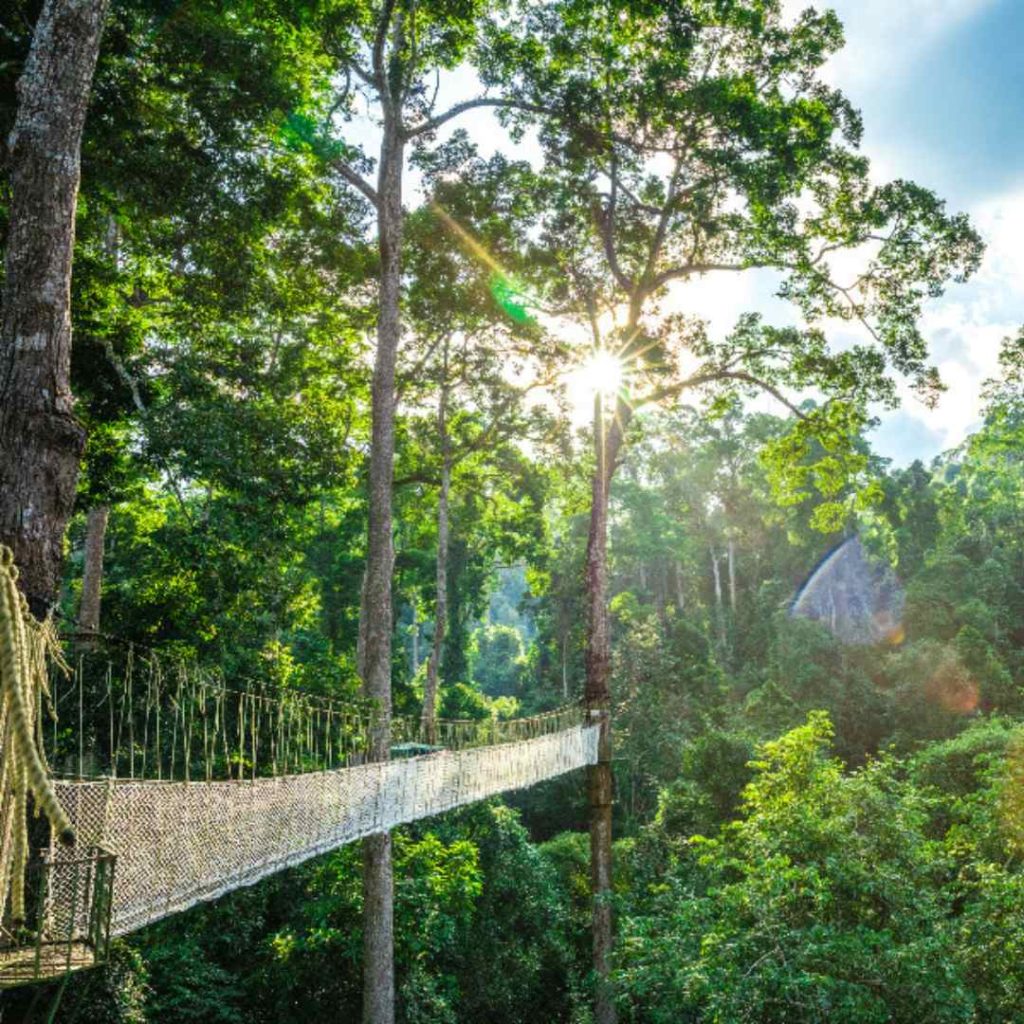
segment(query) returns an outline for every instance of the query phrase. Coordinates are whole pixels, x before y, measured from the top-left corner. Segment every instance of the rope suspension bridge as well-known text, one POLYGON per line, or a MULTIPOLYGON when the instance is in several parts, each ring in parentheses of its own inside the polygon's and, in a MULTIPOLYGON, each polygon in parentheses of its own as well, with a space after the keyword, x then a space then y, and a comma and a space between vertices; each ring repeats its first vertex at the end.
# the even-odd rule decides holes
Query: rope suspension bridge
POLYGON ((128 648, 119 656, 82 651, 68 665, 52 627, 31 618, 18 594, 9 552, 0 549, 0 988, 51 977, 103 961, 110 940, 361 838, 566 773, 597 762, 599 730, 577 704, 530 718, 423 722, 418 718, 391 718, 391 760, 369 761, 370 738, 382 723, 376 708, 253 681, 233 687, 215 673, 182 662, 166 665, 155 654, 128 648), (37 857, 30 857, 28 795, 49 823, 50 836, 37 857))

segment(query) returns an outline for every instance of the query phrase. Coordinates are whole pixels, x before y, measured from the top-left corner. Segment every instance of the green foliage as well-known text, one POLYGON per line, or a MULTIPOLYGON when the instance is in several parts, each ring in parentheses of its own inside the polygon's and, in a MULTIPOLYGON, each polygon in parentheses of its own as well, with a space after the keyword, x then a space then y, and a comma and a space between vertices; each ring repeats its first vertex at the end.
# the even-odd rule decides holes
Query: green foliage
POLYGON ((451 719, 465 719, 481 721, 491 718, 491 708, 486 696, 470 684, 458 683, 444 688, 439 717, 451 719))
MULTIPOLYGON (((553 388, 533 403, 523 381, 557 381, 574 351, 546 328, 552 309, 600 329, 603 309, 628 310, 629 326, 600 339, 629 363, 628 420, 609 521, 617 835, 618 994, 633 1022, 1004 1022, 1022 1019, 1024 860, 1024 333, 1007 341, 979 431, 934 465, 889 469, 866 442, 873 408, 893 405, 900 376, 928 400, 939 387, 918 322, 925 302, 978 268, 982 244, 967 219, 912 182, 875 183, 860 150, 861 116, 821 71, 844 41, 836 14, 766 0, 586 0, 246 2, 124 0, 111 8, 87 122, 73 284, 75 412, 90 430, 61 614, 75 618, 87 510, 109 504, 101 628, 283 687, 353 695, 365 550, 374 282, 378 269, 367 198, 344 172, 374 177, 362 110, 388 88, 417 134, 407 141, 423 194, 407 190, 395 474, 395 708, 416 714, 434 612, 441 468, 452 472, 441 715, 480 720, 545 709, 581 694, 587 617, 583 574, 592 471, 553 388), (907 592, 904 619, 890 646, 846 648, 821 625, 791 618, 787 605, 825 553, 854 529, 893 563, 907 592), (775 273, 802 326, 778 328, 747 312, 722 337, 666 302, 671 282, 758 269, 775 273), (538 165, 479 152, 466 133, 433 130, 435 76, 480 81, 514 141, 532 129, 543 153, 538 165), (387 35, 387 82, 368 72, 381 16, 398 9, 405 29, 387 35), (865 327, 867 341, 838 350, 826 332, 836 319, 865 327), (856 262, 856 289, 833 276, 835 256, 856 262), (774 397, 782 418, 749 411, 755 393, 774 397)), ((580 780, 571 776, 515 798, 522 815, 494 802, 395 833, 398 1011, 404 1024, 582 1022, 589 970, 589 853, 580 780)), ((69 982, 60 1021, 277 1024, 359 1016, 362 897, 358 849, 348 848, 153 928, 116 947, 109 966, 69 982)), ((0 139, 7 139, 37 3, 16 0, 0 31, 0 139)), ((1 178, 0 227, 10 194, 1 178)))
POLYGON ((483 691, 491 696, 516 696, 520 694, 525 658, 522 637, 518 630, 512 627, 497 624, 481 626, 474 634, 471 652, 471 664, 474 681, 483 691))
POLYGON ((717 838, 694 840, 687 864, 656 899, 654 913, 626 920, 618 977, 640 1019, 654 1022, 684 1019, 834 1021, 958 1021, 970 1014, 973 1002, 962 974, 953 965, 954 937, 947 921, 948 908, 935 883, 943 864, 924 834, 928 804, 889 763, 875 762, 848 776, 825 754, 833 732, 827 716, 816 712, 800 727, 761 748, 752 765, 755 774, 743 793, 742 817, 725 828, 717 838))
MULTIPOLYGON (((114 941, 108 962, 98 969, 69 979, 67 988, 61 998, 58 1019, 61 1024, 147 1024, 151 1019, 151 991, 146 965, 138 951, 121 941, 114 941)), ((54 985, 47 994, 55 1000, 58 986, 54 985)))
POLYGON ((711 834, 721 824, 732 819, 740 808, 740 797, 750 778, 753 747, 749 739, 741 735, 708 730, 684 747, 680 774, 660 793, 655 824, 668 835, 686 838, 698 834, 711 834))
MULTIPOLYGON (((547 1012, 562 1013, 570 998, 564 910, 554 871, 532 845, 514 813, 503 807, 486 805, 438 820, 413 835, 396 833, 396 955, 404 1021, 475 1021, 528 1022, 547 1012)), ((343 850, 327 859, 308 876, 305 899, 293 909, 290 923, 273 937, 267 981, 279 1012, 291 1015, 304 1006, 312 1014, 325 998, 355 1014, 358 1002, 360 893, 356 850, 343 850)))

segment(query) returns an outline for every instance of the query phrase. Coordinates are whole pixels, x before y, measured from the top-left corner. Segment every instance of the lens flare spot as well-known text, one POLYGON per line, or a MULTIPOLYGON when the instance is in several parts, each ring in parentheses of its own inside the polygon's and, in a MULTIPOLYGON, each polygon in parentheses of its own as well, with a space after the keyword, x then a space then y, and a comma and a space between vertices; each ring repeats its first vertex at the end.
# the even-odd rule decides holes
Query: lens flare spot
POLYGON ((534 319, 529 310, 528 299, 523 289, 516 285, 514 281, 502 272, 494 272, 490 279, 490 291, 497 304, 514 322, 524 325, 533 323, 534 319))
POLYGON ((967 715, 977 710, 980 696, 978 685, 966 672, 957 660, 951 659, 939 667, 925 684, 925 695, 928 700, 952 714, 967 715))

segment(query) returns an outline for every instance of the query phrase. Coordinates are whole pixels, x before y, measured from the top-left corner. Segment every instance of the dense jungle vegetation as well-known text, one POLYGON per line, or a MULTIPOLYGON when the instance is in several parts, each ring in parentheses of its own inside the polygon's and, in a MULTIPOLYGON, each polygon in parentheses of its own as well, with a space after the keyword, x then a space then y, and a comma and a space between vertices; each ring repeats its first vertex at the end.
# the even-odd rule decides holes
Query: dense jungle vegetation
MULTIPOLYGON (((931 468, 877 469, 883 492, 877 519, 895 546, 907 592, 904 641, 896 646, 846 648, 818 623, 788 617, 788 600, 835 537, 811 532, 803 508, 780 509, 770 498, 756 452, 783 421, 733 413, 714 423, 686 413, 649 425, 660 439, 635 446, 616 497, 613 537, 617 952, 613 977, 625 1020, 1006 1021, 1018 1019, 1024 991, 1020 906, 1023 897, 1021 619, 1024 544, 1019 523, 1024 396, 1015 385, 1001 390, 982 431, 931 468), (736 589, 716 592, 711 560, 732 541, 736 589)), ((585 808, 579 781, 573 776, 504 803, 494 802, 401 831, 396 842, 396 947, 403 1019, 413 1021, 570 1021, 584 1019, 589 952, 585 808)), ((114 965, 70 987, 63 1018, 72 1021, 300 1021, 336 1007, 342 1020, 359 1014, 359 859, 347 849, 150 930, 123 946, 114 965)), ((464 635, 464 662, 444 681, 443 700, 461 711, 502 698, 541 708, 580 688, 579 576, 585 521, 579 509, 582 467, 568 465, 534 480, 547 514, 525 572, 471 570, 501 535, 487 531, 453 583, 452 608, 466 608, 451 635, 464 635)), ((160 590, 168 551, 188 552, 189 529, 158 491, 112 510, 111 613, 123 587, 160 590), (139 540, 140 516, 153 527, 139 540)), ((341 549, 345 524, 340 516, 291 552, 316 599, 302 598, 275 621, 257 622, 235 610, 233 621, 263 638, 261 653, 302 677, 328 663, 321 628, 328 577, 310 568, 327 537, 341 549)), ((225 612, 195 579, 162 595, 162 620, 225 612)), ((251 608, 289 589, 294 567, 283 566, 248 593, 251 608)), ((408 701, 417 700, 409 642, 395 665, 408 701)), ((252 553, 240 544, 228 565, 241 576, 252 553)))
MULTIPOLYGON (((602 654, 594 630, 607 609, 614 787, 614 943, 600 1021, 857 1023, 1024 1022, 1024 336, 1006 338, 979 430, 931 463, 895 464, 872 451, 869 429, 904 377, 923 394, 939 388, 918 323, 923 303, 976 270, 983 245, 968 221, 912 182, 871 183, 856 108, 816 75, 843 37, 834 14, 784 16, 776 0, 580 3, 114 0, 106 17, 83 135, 71 298, 70 388, 86 440, 64 543, 56 617, 62 628, 142 644, 234 674, 339 697, 373 696, 363 644, 386 653, 395 713, 481 719, 539 712, 593 694, 602 654), (898 625, 876 643, 851 643, 790 607, 825 555, 852 535, 895 572, 906 599, 898 625), (715 272, 768 272, 800 322, 776 327, 740 308, 727 338, 672 305, 672 282, 715 272), (386 567, 390 629, 382 641, 367 597, 382 396, 393 413, 393 564, 386 567), (405 190, 389 208, 373 104, 384 94, 385 119, 406 118, 405 190), (505 97, 487 131, 437 123, 436 72, 443 98, 505 97), (391 397, 380 390, 381 312, 391 300, 403 315, 391 397), (867 260, 858 295, 839 295, 824 267, 841 248, 867 260), (834 323, 865 327, 863 343, 830 345, 834 323), (605 577, 592 559, 607 528, 605 577), (397 241, 396 296, 384 294, 397 241)), ((579 774, 398 830, 393 837, 396 1015, 405 1024, 582 1024, 594 1020, 587 789, 579 774)), ((293 1024, 360 1019, 364 927, 361 850, 353 845, 120 940, 108 965, 70 979, 55 1018, 65 1024, 293 1024)), ((0 17, 0 128, 7 139, 18 113, 17 83, 43 4, 14 0, 0 17)), ((54 987, 2 995, 2 1021, 43 1017, 54 987)), ((3 148, 0 213, 9 230, 16 152, 3 148)))

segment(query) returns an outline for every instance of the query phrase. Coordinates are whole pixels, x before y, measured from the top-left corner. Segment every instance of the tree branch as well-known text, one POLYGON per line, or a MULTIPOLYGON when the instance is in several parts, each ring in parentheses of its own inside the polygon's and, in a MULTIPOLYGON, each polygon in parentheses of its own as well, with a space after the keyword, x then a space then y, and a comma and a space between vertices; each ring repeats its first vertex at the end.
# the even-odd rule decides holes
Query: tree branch
POLYGON ((346 162, 339 160, 335 160, 330 164, 346 181, 362 193, 375 207, 379 207, 379 195, 376 189, 346 162))
POLYGON ((641 281, 649 280, 652 276, 663 247, 670 219, 677 201, 677 190, 683 167, 683 159, 677 158, 670 180, 665 202, 658 214, 658 220, 654 236, 651 242, 647 260, 641 277, 641 281))
POLYGON ((617 161, 613 151, 610 173, 610 191, 607 207, 603 209, 599 201, 596 205, 595 218, 609 267, 618 285, 624 290, 633 302, 635 285, 632 279, 624 272, 619 261, 615 237, 615 220, 619 185, 618 176, 617 161))
POLYGON ((469 110, 487 107, 497 107, 521 110, 536 113, 553 113, 552 109, 536 104, 531 104, 500 97, 478 97, 454 105, 446 111, 416 125, 405 128, 403 134, 406 140, 434 131, 439 127, 469 110))
POLYGON ((807 414, 801 410, 775 386, 745 371, 720 369, 699 374, 657 390, 635 401, 636 408, 646 405, 654 404, 669 398, 677 398, 683 391, 726 380, 734 380, 746 383, 756 387, 775 398, 797 418, 803 420, 807 420, 807 414))
POLYGON ((390 86, 384 65, 384 50, 391 21, 395 6, 395 0, 385 0, 377 26, 372 51, 372 68, 374 84, 380 92, 383 98, 390 102, 390 86))
POLYGON ((761 264, 734 264, 712 263, 691 263, 684 266, 667 269, 656 276, 652 283, 652 289, 660 288, 673 279, 685 278, 697 274, 719 271, 737 272, 755 268, 761 264))
MULTIPOLYGON (((147 423, 149 419, 149 410, 144 401, 137 381, 116 353, 109 337, 104 337, 103 342, 104 350, 108 360, 123 385, 129 390, 134 405, 143 423, 147 423)), ((154 453, 158 462, 166 475, 167 481, 190 528, 195 528, 195 523, 181 490, 178 480, 169 463, 158 453, 154 453)))
POLYGON ((404 396, 409 385, 415 380, 419 379, 424 372, 430 359, 439 346, 446 337, 450 338, 453 331, 441 331, 429 341, 428 346, 423 355, 408 368, 400 372, 400 378, 395 392, 396 406, 404 396))

